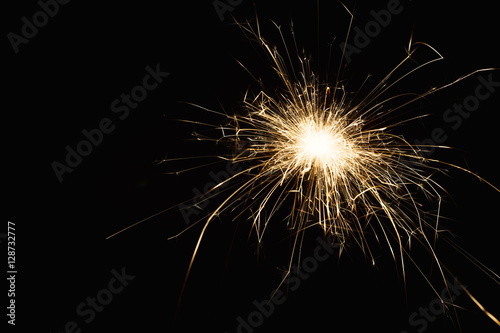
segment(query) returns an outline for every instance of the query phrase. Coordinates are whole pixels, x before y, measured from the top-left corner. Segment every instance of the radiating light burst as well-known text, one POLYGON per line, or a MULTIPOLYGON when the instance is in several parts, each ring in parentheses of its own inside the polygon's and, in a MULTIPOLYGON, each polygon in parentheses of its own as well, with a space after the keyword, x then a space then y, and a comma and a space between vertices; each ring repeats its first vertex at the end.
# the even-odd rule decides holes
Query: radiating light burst
MULTIPOLYGON (((295 233, 296 241, 306 228, 317 225, 339 242, 356 241, 374 263, 365 235, 370 233, 381 236, 381 240, 388 244, 394 256, 400 257, 404 272, 404 255, 406 243, 417 234, 423 235, 426 243, 431 247, 424 229, 429 226, 436 232, 435 224, 430 224, 421 218, 421 209, 413 198, 417 190, 426 197, 439 198, 438 185, 422 169, 433 170, 418 153, 418 149, 407 143, 402 136, 392 133, 397 123, 384 124, 389 115, 400 107, 438 90, 434 88, 423 94, 401 94, 384 98, 384 92, 410 72, 394 79, 392 74, 410 58, 414 51, 410 49, 407 58, 403 61, 358 103, 349 97, 338 79, 333 86, 320 83, 317 75, 310 70, 309 60, 298 54, 300 71, 288 66, 275 47, 271 47, 249 24, 240 26, 261 44, 273 61, 274 68, 284 87, 272 96, 263 90, 254 97, 245 96, 242 113, 228 117, 229 123, 221 128, 224 135, 219 140, 234 141, 240 154, 230 157, 235 163, 246 163, 248 168, 224 182, 234 182, 245 179, 244 183, 228 196, 209 218, 207 224, 221 212, 235 205, 250 211, 256 233, 260 242, 267 226, 282 203, 289 199, 294 203, 286 223, 295 233), (396 107, 383 109, 384 104, 398 98, 404 100, 396 107), (251 198, 245 208, 239 203, 243 197, 251 198), (404 241, 402 235, 408 236, 404 241)), ((441 56, 435 51, 435 57, 421 66, 431 63, 441 56)))
MULTIPOLYGON (((403 118, 394 113, 410 104, 479 72, 492 69, 480 69, 439 87, 434 87, 422 93, 404 92, 394 93, 393 88, 420 69, 444 58, 432 47, 424 43, 409 43, 406 57, 378 83, 362 96, 358 96, 362 90, 350 95, 340 80, 342 65, 340 61, 338 75, 333 84, 321 83, 316 73, 312 72, 309 59, 298 52, 292 54, 279 27, 286 53, 284 57, 260 35, 258 21, 256 31, 250 23, 239 25, 249 36, 260 44, 270 58, 275 72, 283 85, 273 91, 263 89, 253 97, 245 94, 242 107, 237 114, 228 115, 198 106, 202 109, 226 117, 227 124, 219 127, 224 136, 212 140, 232 142, 236 147, 237 154, 220 158, 244 165, 244 170, 216 185, 214 189, 228 183, 235 185, 222 202, 206 219, 188 268, 183 290, 204 234, 211 221, 225 211, 238 211, 237 218, 247 212, 260 244, 269 223, 283 223, 275 218, 277 211, 287 210, 285 225, 293 232, 294 244, 288 268, 289 274, 293 260, 299 260, 301 239, 308 228, 318 226, 336 242, 341 244, 341 251, 348 244, 357 244, 375 266, 375 260, 367 235, 373 236, 380 244, 386 244, 401 268, 405 280, 405 264, 412 262, 430 284, 430 282, 409 253, 412 243, 417 242, 429 252, 445 282, 445 274, 452 274, 435 253, 435 246, 438 236, 442 231, 439 213, 443 189, 433 178, 433 173, 442 171, 441 167, 450 166, 472 174, 462 167, 427 158, 421 152, 429 148, 410 145, 397 130, 398 125, 418 118, 403 118), (422 47, 427 53, 427 60, 420 62, 414 60, 414 53, 422 47), (435 213, 428 213, 422 200, 435 204, 435 213)), ((500 327, 500 322, 490 313, 467 291, 471 299, 500 327)), ((478 264, 496 283, 500 284, 500 277, 487 268, 478 264)))
MULTIPOLYGON (((293 36, 294 51, 288 46, 279 26, 284 50, 284 56, 261 36, 259 22, 255 28, 249 23, 239 25, 249 38, 255 40, 270 58, 272 66, 282 85, 272 90, 265 89, 260 79, 255 80, 260 83, 261 91, 254 95, 246 93, 241 107, 236 114, 231 115, 197 106, 205 111, 217 114, 226 120, 225 125, 211 127, 221 129, 222 137, 210 138, 199 135, 198 139, 229 142, 236 147, 235 152, 219 158, 244 166, 243 170, 214 186, 204 197, 209 198, 213 190, 231 184, 222 201, 205 219, 199 220, 203 225, 188 268, 181 295, 205 233, 211 222, 223 212, 232 212, 235 219, 247 215, 260 244, 269 223, 283 223, 291 230, 294 241, 288 269, 289 274, 294 260, 300 260, 300 245, 306 229, 319 226, 333 241, 341 244, 340 254, 346 245, 356 244, 375 266, 376 262, 368 237, 374 239, 381 245, 386 245, 401 268, 404 280, 407 264, 412 263, 432 287, 446 308, 451 307, 455 311, 453 304, 446 303, 410 254, 412 244, 419 243, 430 255, 446 285, 446 274, 454 276, 438 257, 435 251, 436 242, 444 230, 441 226, 440 215, 441 196, 444 190, 434 179, 433 174, 443 171, 443 167, 453 167, 473 175, 498 191, 493 185, 465 168, 425 157, 424 152, 431 147, 411 145, 398 130, 398 126, 423 116, 405 117, 403 111, 405 107, 479 72, 495 70, 495 68, 480 69, 460 77, 450 83, 421 92, 397 92, 398 83, 409 78, 422 68, 444 58, 429 44, 409 42, 406 57, 373 87, 366 89, 368 78, 356 92, 347 92, 342 80, 343 63, 339 60, 337 78, 330 84, 321 82, 317 74, 311 70, 310 60, 298 51, 293 36), (275 217, 278 211, 285 211, 285 221, 275 217), (434 213, 425 208, 428 203, 435 205, 434 213), (416 60, 417 51, 425 55, 420 61, 416 60)), ((500 277, 461 248, 449 243, 489 276, 496 284, 500 284, 500 277)), ((476 305, 500 327, 500 321, 488 311, 462 286, 476 305)))

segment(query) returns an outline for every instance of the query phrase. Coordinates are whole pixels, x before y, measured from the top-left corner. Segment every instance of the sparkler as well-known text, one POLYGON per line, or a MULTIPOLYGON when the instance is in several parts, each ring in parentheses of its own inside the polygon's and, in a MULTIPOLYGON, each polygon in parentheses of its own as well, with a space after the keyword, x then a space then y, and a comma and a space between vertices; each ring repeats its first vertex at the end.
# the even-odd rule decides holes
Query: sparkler
MULTIPOLYGON (((392 93, 394 87, 420 69, 444 58, 437 50, 425 43, 415 43, 410 39, 406 57, 366 94, 360 96, 363 86, 354 94, 348 93, 341 80, 342 62, 333 85, 324 84, 311 69, 309 58, 289 50, 280 27, 278 27, 286 52, 284 56, 262 37, 258 22, 256 30, 251 24, 239 24, 243 31, 260 44, 270 58, 275 72, 282 84, 282 90, 271 92, 264 89, 255 95, 245 94, 243 108, 239 114, 229 115, 197 106, 227 119, 226 125, 220 127, 223 134, 219 140, 233 144, 238 154, 220 157, 246 166, 239 172, 216 185, 211 191, 230 183, 234 185, 233 190, 206 219, 189 264, 183 290, 205 232, 212 221, 224 211, 239 209, 238 217, 247 212, 259 242, 276 213, 290 204, 285 224, 293 231, 294 244, 290 260, 289 271, 295 258, 299 260, 297 253, 306 228, 319 227, 343 248, 347 244, 357 244, 375 266, 375 260, 366 235, 374 235, 379 242, 388 246, 394 259, 400 264, 405 279, 405 258, 417 265, 408 253, 413 242, 421 244, 433 258, 444 280, 447 268, 436 255, 434 248, 441 229, 439 211, 443 189, 431 176, 443 166, 456 168, 473 175, 498 190, 494 186, 465 168, 425 157, 419 153, 429 147, 420 147, 410 144, 396 130, 400 125, 419 117, 394 121, 397 117, 396 111, 481 71, 488 71, 494 68, 476 70, 445 85, 420 93, 392 93), (431 220, 421 206, 421 198, 436 203, 438 213, 431 220), (420 64, 413 61, 416 51, 432 56, 420 64)), ((500 326, 500 321, 491 314, 464 288, 467 293, 483 312, 500 326)), ((500 283, 500 276, 477 263, 496 283, 500 283)))
MULTIPOLYGON (((274 96, 263 90, 254 97, 245 96, 243 114, 231 116, 201 108, 227 117, 229 123, 221 128, 224 136, 219 139, 233 142, 240 153, 230 158, 235 163, 246 163, 248 167, 213 188, 242 179, 241 183, 207 219, 197 243, 188 269, 189 273, 204 234, 211 221, 222 212, 236 206, 249 211, 259 243, 271 219, 288 198, 293 205, 286 224, 296 233, 289 268, 289 272, 296 249, 300 247, 300 239, 307 228, 317 226, 343 246, 355 242, 375 265, 375 260, 365 235, 372 234, 388 246, 395 260, 399 260, 405 278, 405 257, 409 257, 409 251, 412 241, 416 241, 425 247, 435 260, 444 279, 446 268, 434 251, 439 229, 439 212, 433 220, 428 220, 416 197, 426 197, 440 205, 442 188, 429 175, 441 169, 435 163, 454 167, 472 173, 464 168, 424 157, 418 152, 427 148, 413 146, 394 131, 397 126, 411 119, 391 123, 393 113, 413 102, 441 90, 485 69, 475 71, 448 84, 420 94, 406 93, 394 95, 388 94, 393 86, 419 69, 443 58, 433 47, 424 43, 409 43, 406 57, 364 97, 357 103, 346 92, 338 77, 333 86, 321 84, 318 77, 310 69, 309 59, 297 54, 299 72, 295 71, 277 51, 249 24, 239 26, 260 43, 272 60, 273 66, 284 88, 274 96), (398 71, 410 61, 419 47, 430 50, 434 57, 398 76, 398 71), (388 109, 385 105, 395 101, 397 106, 388 109), (245 208, 242 203, 253 202, 245 208)), ((491 314, 467 291, 472 300, 500 327, 500 322, 491 314)), ((292 58, 287 48, 287 59, 292 58)), ((498 283, 498 275, 494 274, 494 278, 498 283)))

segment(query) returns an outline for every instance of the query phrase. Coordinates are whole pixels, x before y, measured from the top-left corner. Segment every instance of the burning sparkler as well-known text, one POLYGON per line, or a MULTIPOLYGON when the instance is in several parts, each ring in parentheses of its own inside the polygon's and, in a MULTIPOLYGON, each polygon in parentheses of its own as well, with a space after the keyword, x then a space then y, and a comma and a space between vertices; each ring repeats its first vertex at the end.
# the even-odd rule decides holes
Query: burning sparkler
MULTIPOLYGON (((199 107, 228 119, 226 125, 219 127, 224 135, 218 139, 235 144, 238 154, 221 157, 245 165, 244 169, 216 185, 212 190, 229 183, 238 185, 206 219, 188 268, 188 276, 206 230, 215 217, 225 211, 240 209, 239 215, 248 212, 259 242, 276 212, 289 203, 291 208, 285 222, 293 232, 294 244, 289 265, 298 257, 297 250, 306 228, 319 227, 336 242, 342 245, 356 243, 375 265, 375 259, 366 236, 374 234, 378 241, 388 246, 395 260, 399 262, 405 277, 405 257, 413 262, 408 253, 412 241, 423 245, 433 258, 443 278, 447 269, 433 251, 440 230, 439 211, 442 188, 430 175, 440 169, 440 165, 451 166, 472 174, 464 168, 424 157, 420 152, 426 148, 412 145, 395 131, 397 126, 417 118, 394 121, 395 111, 479 72, 493 69, 481 69, 463 76, 443 86, 431 89, 423 93, 407 93, 391 94, 395 85, 420 69, 443 58, 437 50, 424 43, 415 43, 410 39, 406 57, 371 90, 363 96, 348 93, 341 81, 342 62, 333 85, 324 84, 311 69, 309 59, 298 53, 290 51, 278 26, 286 51, 283 55, 262 37, 258 23, 256 29, 250 24, 239 25, 248 35, 259 43, 271 59, 273 67, 282 84, 282 90, 271 92, 263 90, 254 96, 245 95, 241 114, 231 115, 199 107), (419 200, 423 197, 437 204, 438 214, 430 221, 419 200), (421 63, 412 62, 416 51, 432 55, 421 63), (297 58, 298 68, 291 61, 297 58)), ((466 290, 471 299, 500 327, 500 322, 491 314, 466 290)), ((499 275, 491 273, 492 278, 499 284, 499 275)))

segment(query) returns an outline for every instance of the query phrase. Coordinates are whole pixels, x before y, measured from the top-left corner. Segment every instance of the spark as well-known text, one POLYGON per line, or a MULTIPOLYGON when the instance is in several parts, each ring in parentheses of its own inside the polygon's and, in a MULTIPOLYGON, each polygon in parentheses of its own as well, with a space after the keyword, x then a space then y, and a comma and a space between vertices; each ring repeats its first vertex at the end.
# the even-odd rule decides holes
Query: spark
MULTIPOLYGON (((448 269, 436 255, 435 246, 441 229, 439 212, 444 189, 433 179, 433 174, 442 172, 444 167, 453 167, 475 176, 498 191, 494 186, 465 168, 425 157, 422 153, 429 147, 411 145, 397 130, 400 125, 420 117, 401 118, 396 111, 482 71, 490 71, 496 68, 480 69, 462 76, 447 84, 419 93, 393 93, 398 83, 408 78, 422 68, 443 59, 440 53, 428 44, 410 41, 406 57, 367 93, 362 85, 356 93, 349 93, 340 78, 342 62, 333 85, 323 81, 312 71, 309 58, 290 50, 279 27, 285 50, 284 56, 261 36, 258 21, 256 30, 250 23, 237 25, 266 51, 283 88, 270 91, 263 88, 255 95, 245 94, 242 109, 236 114, 230 115, 195 105, 201 109, 226 118, 226 124, 219 127, 223 136, 213 140, 219 142, 224 141, 234 146, 236 151, 234 155, 219 157, 245 166, 243 170, 216 185, 211 191, 228 183, 233 184, 232 190, 205 220, 194 250, 181 291, 181 296, 205 233, 211 222, 223 212, 238 211, 237 218, 247 213, 260 243, 267 228, 278 211, 287 209, 286 225, 293 231, 294 243, 288 267, 289 272, 300 251, 300 240, 307 228, 318 227, 343 248, 349 244, 356 244, 375 266, 376 260, 367 237, 374 236, 379 243, 387 245, 395 261, 400 264, 404 281, 408 261, 414 264, 441 299, 441 297, 409 253, 411 245, 415 243, 422 245, 433 258, 444 281, 448 269), (433 216, 424 210, 422 199, 437 205, 438 214, 433 216), (427 60, 418 62, 414 59, 416 52, 426 55, 427 60)), ((500 321, 489 312, 467 291, 468 295, 488 317, 500 326, 500 321)), ((478 263, 478 267, 500 285, 500 276, 478 263)), ((471 257, 466 251, 456 247, 458 251, 471 257)))
MULTIPOLYGON (((443 59, 440 53, 428 44, 410 41, 407 56, 370 91, 360 98, 355 94, 348 94, 338 77, 333 85, 321 83, 318 77, 310 68, 310 60, 297 52, 298 72, 292 62, 290 52, 284 41, 287 57, 282 57, 278 50, 261 37, 258 23, 255 31, 250 23, 238 25, 261 45, 271 59, 274 70, 280 79, 283 89, 271 93, 263 89, 253 97, 246 94, 241 112, 232 116, 199 107, 227 118, 227 124, 221 127, 223 136, 216 141, 232 142, 238 152, 235 156, 225 157, 236 163, 245 164, 247 168, 215 186, 225 183, 239 184, 207 218, 195 248, 182 289, 182 293, 204 234, 212 220, 226 210, 248 212, 259 243, 276 213, 289 201, 291 209, 285 222, 293 232, 295 239, 288 269, 289 273, 298 248, 300 239, 307 228, 318 226, 343 248, 347 244, 356 243, 375 266, 375 260, 367 236, 374 235, 379 242, 387 245, 394 259, 400 263, 404 282, 407 259, 415 264, 429 284, 430 282, 408 253, 413 241, 423 245, 433 258, 444 280, 448 269, 436 255, 434 248, 441 229, 439 214, 430 220, 419 199, 424 198, 437 204, 440 211, 442 187, 432 178, 433 173, 442 171, 443 166, 452 166, 485 180, 464 168, 424 157, 422 153, 427 148, 412 145, 396 132, 398 125, 418 118, 403 119, 397 122, 395 112, 410 104, 475 74, 492 68, 477 70, 440 87, 434 87, 423 93, 391 93, 396 84, 429 64, 443 59), (414 61, 413 55, 421 48, 433 55, 421 64, 414 61), (412 68, 403 70, 409 63, 412 68)), ((500 322, 469 294, 484 313, 500 326, 500 322)), ((499 284, 499 276, 493 272, 492 277, 499 284)))

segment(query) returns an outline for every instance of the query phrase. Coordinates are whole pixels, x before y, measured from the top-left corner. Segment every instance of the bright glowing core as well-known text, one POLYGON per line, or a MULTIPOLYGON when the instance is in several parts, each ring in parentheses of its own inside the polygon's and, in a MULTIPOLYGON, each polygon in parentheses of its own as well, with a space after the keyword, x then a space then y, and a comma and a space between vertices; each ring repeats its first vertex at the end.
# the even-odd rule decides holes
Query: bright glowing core
POLYGON ((315 126, 308 126, 301 135, 298 143, 299 149, 299 154, 304 158, 312 162, 312 160, 325 163, 341 157, 342 149, 342 143, 339 137, 333 134, 329 131, 315 126))

